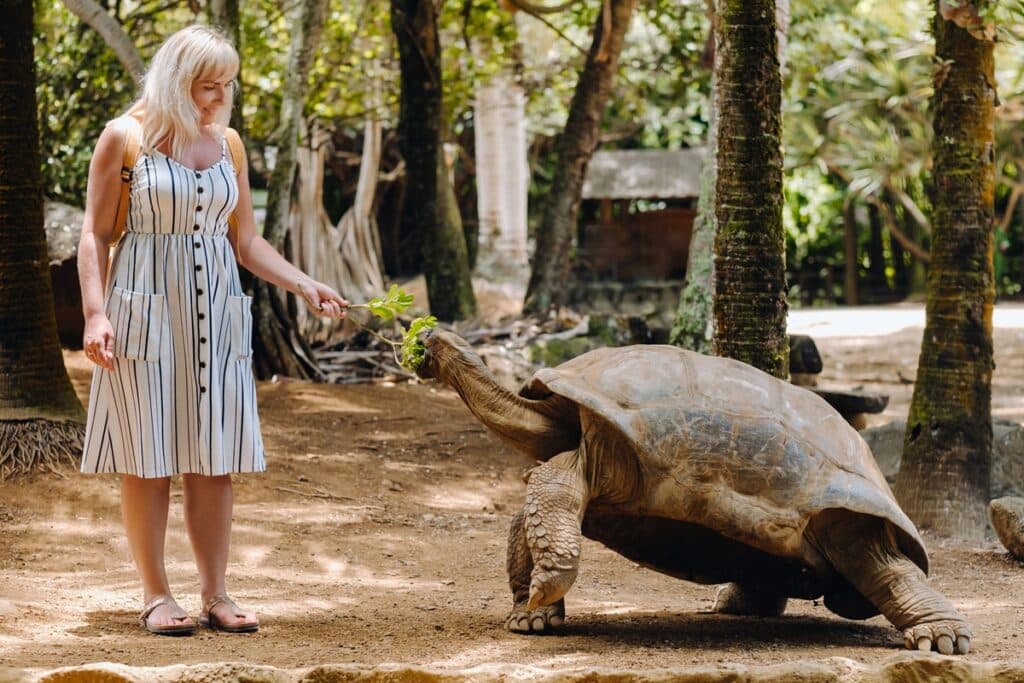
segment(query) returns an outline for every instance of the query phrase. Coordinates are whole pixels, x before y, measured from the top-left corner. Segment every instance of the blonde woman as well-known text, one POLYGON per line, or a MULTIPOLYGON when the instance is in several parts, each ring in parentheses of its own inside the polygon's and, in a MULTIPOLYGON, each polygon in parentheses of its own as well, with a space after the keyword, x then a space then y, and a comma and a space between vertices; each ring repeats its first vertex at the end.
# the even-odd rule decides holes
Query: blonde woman
POLYGON ((202 604, 198 623, 228 632, 255 632, 259 623, 253 613, 238 608, 228 596, 225 583, 233 505, 231 474, 265 470, 251 365, 251 303, 241 289, 236 262, 261 278, 302 296, 317 314, 344 318, 347 302, 328 285, 314 281, 289 263, 255 231, 245 155, 233 160, 226 138, 239 55, 225 38, 208 27, 192 26, 173 34, 155 54, 138 101, 101 133, 90 165, 86 211, 78 257, 85 319, 84 352, 94 364, 82 472, 120 474, 122 513, 127 540, 143 587, 142 626, 155 634, 186 635, 195 632, 196 622, 174 601, 163 562, 171 475, 182 475, 185 524, 196 560, 202 604), (139 140, 139 158, 130 172, 127 219, 123 235, 108 258, 122 186, 122 168, 128 136, 139 140))

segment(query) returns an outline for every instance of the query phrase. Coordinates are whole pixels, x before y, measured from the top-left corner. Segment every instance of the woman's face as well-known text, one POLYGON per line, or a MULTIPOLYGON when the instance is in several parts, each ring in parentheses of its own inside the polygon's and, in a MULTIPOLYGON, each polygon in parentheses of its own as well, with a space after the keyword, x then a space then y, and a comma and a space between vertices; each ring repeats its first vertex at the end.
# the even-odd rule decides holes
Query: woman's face
POLYGON ((191 95, 199 113, 200 125, 208 125, 216 121, 217 115, 222 108, 230 104, 233 91, 232 86, 233 74, 223 73, 200 76, 192 83, 191 95))

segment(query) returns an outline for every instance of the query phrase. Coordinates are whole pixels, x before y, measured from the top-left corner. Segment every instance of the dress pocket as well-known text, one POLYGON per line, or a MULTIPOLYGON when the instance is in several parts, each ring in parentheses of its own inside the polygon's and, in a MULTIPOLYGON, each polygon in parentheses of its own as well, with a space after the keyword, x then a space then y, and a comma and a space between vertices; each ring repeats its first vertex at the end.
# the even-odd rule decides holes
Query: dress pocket
POLYGON ((230 348, 235 358, 240 360, 250 358, 252 354, 252 314, 251 309, 252 297, 243 295, 239 296, 230 295, 228 299, 228 309, 231 339, 230 348))
POLYGON ((114 329, 114 354, 118 357, 149 362, 155 362, 159 360, 161 352, 161 340, 166 318, 166 303, 164 295, 140 293, 114 286, 110 300, 108 316, 114 329))

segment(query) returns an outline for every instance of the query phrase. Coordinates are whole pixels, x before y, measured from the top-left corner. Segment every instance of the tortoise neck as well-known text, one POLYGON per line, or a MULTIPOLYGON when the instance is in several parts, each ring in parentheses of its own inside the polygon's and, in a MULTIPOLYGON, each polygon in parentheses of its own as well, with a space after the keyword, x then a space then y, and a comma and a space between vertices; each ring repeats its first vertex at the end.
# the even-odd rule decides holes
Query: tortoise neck
POLYGON ((517 395, 500 385, 476 353, 461 351, 452 355, 439 364, 438 378, 456 391, 473 414, 486 426, 504 441, 532 458, 546 460, 560 452, 576 449, 579 442, 578 426, 573 430, 572 416, 559 414, 561 402, 527 399, 517 395))

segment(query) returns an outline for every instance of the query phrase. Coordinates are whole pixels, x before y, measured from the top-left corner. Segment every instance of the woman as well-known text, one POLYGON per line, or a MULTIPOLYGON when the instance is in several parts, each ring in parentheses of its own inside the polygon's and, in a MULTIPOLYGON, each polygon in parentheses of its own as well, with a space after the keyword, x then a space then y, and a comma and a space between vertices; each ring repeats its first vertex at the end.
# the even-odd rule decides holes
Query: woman
POLYGON ((145 605, 139 619, 148 631, 159 634, 191 634, 197 623, 173 600, 163 558, 171 475, 182 474, 186 528, 196 557, 202 601, 199 623, 230 632, 255 631, 259 626, 254 614, 239 609, 227 595, 225 581, 232 513, 232 473, 265 470, 251 365, 251 301, 241 290, 236 261, 260 278, 300 295, 320 315, 343 318, 347 302, 329 286, 312 280, 288 262, 255 231, 245 155, 233 160, 225 141, 239 56, 229 42, 210 27, 192 26, 173 34, 155 54, 138 101, 101 133, 90 165, 86 211, 78 257, 85 319, 84 350, 96 367, 91 388, 82 472, 120 472, 122 511, 128 543, 142 582, 145 605), (108 250, 113 239, 127 137, 135 135, 141 149, 131 174, 126 227, 108 262, 108 250), (233 212, 238 228, 229 230, 228 218, 233 212))

